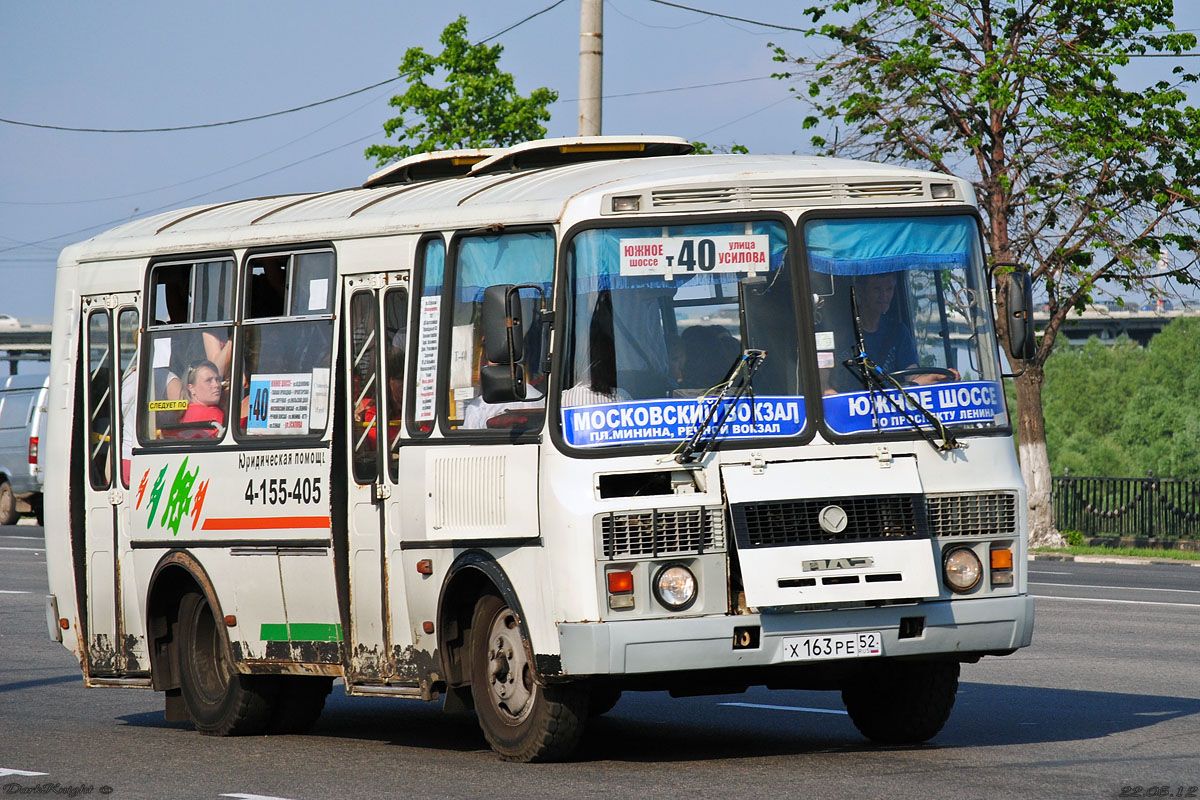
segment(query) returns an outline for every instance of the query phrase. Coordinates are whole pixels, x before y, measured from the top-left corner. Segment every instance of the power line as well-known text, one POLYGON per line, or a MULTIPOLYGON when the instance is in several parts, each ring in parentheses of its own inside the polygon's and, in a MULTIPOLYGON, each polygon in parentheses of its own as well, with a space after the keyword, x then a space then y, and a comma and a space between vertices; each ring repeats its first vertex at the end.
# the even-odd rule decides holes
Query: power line
MULTIPOLYGON (((674 92, 741 84, 770 79, 774 79, 774 75, 740 79, 711 83, 633 92, 601 95, 604 100, 630 97, 674 92)), ((555 103, 564 103, 579 102, 579 97, 565 100, 556 100, 555 103)))
POLYGON ((813 33, 815 29, 793 27, 723 14, 687 6, 663 0, 650 0, 650 2, 713 17, 782 30, 806 33, 813 33))
MULTIPOLYGON (((226 126, 281 116, 316 107, 357 95, 402 79, 405 75, 398 75, 334 97, 287 109, 253 116, 217 122, 178 126, 146 128, 125 128, 121 129, 109 128, 65 126, 0 118, 0 123, 32 128, 70 132, 120 134, 174 132, 203 129, 226 126)), ((475 43, 481 45, 506 33, 562 4, 566 0, 559 0, 555 3, 505 28, 492 36, 475 43)))
POLYGON ((540 15, 552 10, 566 1, 564 0, 558 0, 555 3, 529 16, 491 36, 475 43, 475 46, 484 44, 514 29, 540 15))
POLYGON ((0 118, 0 122, 15 125, 35 128, 74 132, 101 133, 152 133, 186 131, 232 125, 284 115, 326 104, 362 93, 399 80, 405 76, 399 75, 362 88, 330 98, 284 110, 232 120, 183 126, 147 128, 112 129, 106 128, 74 127, 26 122, 0 118))
MULTIPOLYGON (((239 181, 180 200, 141 212, 145 216, 175 208, 184 204, 267 176, 307 162, 344 148, 360 143, 377 135, 375 132, 282 166, 239 181)), ((0 253, 43 244, 70 236, 81 234, 101 228, 106 228, 130 221, 128 215, 117 219, 34 241, 8 247, 0 248, 0 253)))

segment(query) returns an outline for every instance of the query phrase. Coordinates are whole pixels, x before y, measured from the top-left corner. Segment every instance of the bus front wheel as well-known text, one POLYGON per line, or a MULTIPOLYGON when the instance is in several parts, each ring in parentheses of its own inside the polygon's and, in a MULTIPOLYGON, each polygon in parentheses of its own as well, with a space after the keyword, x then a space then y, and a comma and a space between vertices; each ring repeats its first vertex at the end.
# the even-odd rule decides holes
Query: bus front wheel
POLYGON ((178 627, 180 685, 182 697, 197 730, 204 734, 222 736, 259 734, 265 731, 271 720, 274 691, 279 687, 268 678, 239 674, 230 662, 216 617, 208 601, 202 594, 192 592, 185 595, 180 601, 178 627))
POLYGON ((500 597, 488 594, 479 599, 473 615, 470 659, 472 696, 480 726, 491 747, 505 760, 519 762, 551 761, 565 758, 573 752, 581 737, 588 710, 587 688, 580 685, 541 685, 536 681, 527 643, 517 616, 500 597))
POLYGON ((858 675, 842 689, 843 702, 854 725, 867 738, 879 744, 916 744, 930 739, 942 729, 953 706, 958 686, 959 666, 958 662, 896 662, 877 664, 875 668, 858 675))

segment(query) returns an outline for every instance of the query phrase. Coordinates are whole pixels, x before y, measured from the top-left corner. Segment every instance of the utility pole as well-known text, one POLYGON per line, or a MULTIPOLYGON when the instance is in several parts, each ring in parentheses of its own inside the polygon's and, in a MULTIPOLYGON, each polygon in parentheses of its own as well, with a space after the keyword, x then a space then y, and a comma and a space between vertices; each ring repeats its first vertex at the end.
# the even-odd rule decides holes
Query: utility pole
POLYGON ((578 131, 580 136, 595 136, 601 134, 602 72, 603 46, 602 40, 603 12, 602 0, 581 0, 579 96, 579 124, 578 131))

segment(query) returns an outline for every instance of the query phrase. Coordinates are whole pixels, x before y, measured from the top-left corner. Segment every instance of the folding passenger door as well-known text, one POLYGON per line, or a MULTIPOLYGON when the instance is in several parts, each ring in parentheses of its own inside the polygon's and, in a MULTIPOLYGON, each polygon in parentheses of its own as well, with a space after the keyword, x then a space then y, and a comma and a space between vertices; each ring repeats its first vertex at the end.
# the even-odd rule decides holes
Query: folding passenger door
POLYGON ((85 518, 84 530, 86 603, 84 608, 88 675, 99 678, 148 673, 149 666, 144 627, 133 576, 128 478, 122 472, 121 443, 124 429, 134 425, 132 412, 127 421, 122 414, 135 408, 139 292, 83 298, 83 334, 77 391, 81 393, 83 416, 75 434, 82 436, 83 474, 74 477, 83 486, 85 518))
POLYGON ((352 674, 347 683, 407 685, 414 681, 398 667, 414 643, 408 616, 401 559, 397 499, 394 480, 399 457, 403 367, 408 299, 408 272, 347 277, 344 295, 346 299, 344 361, 341 365, 349 455, 347 483, 348 547, 352 674))

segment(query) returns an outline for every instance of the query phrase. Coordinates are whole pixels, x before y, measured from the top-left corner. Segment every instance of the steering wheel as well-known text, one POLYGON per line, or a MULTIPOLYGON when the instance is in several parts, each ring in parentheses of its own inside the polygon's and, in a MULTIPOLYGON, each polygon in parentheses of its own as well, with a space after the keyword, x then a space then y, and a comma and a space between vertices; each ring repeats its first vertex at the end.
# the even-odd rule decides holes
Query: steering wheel
POLYGON ((935 383, 959 380, 959 374, 952 369, 932 366, 918 367, 894 371, 889 374, 899 383, 913 385, 912 378, 927 375, 938 377, 935 383))

